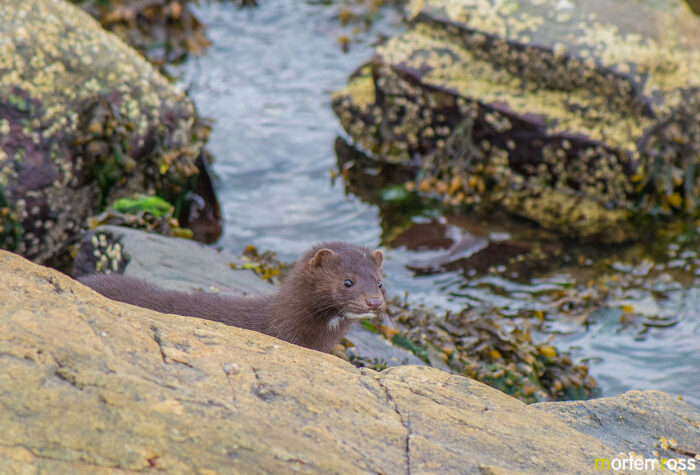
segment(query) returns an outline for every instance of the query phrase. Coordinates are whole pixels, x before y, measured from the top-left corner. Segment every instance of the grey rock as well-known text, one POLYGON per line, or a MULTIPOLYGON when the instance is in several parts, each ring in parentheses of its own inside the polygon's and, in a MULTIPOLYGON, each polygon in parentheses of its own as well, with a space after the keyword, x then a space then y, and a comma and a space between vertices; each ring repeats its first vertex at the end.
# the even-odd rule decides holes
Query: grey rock
POLYGON ((103 255, 108 269, 112 269, 113 259, 117 261, 116 268, 126 275, 144 280, 163 288, 187 292, 200 289, 209 292, 219 292, 233 296, 260 295, 274 293, 275 287, 263 281, 251 270, 233 269, 230 264, 240 267, 243 262, 240 258, 224 251, 218 250, 190 240, 165 236, 124 227, 112 226, 100 226, 86 233, 82 238, 75 261, 73 273, 76 277, 105 269, 96 268, 103 255), (99 256, 95 256, 96 250, 99 256))
POLYGON ((346 335, 346 339, 350 341, 354 346, 347 350, 354 356, 359 356, 366 360, 379 363, 383 363, 390 367, 404 365, 426 365, 423 361, 412 353, 392 345, 386 340, 379 335, 373 333, 356 324, 346 335))
POLYGON ((656 451, 659 458, 673 459, 691 454, 696 455, 700 452, 700 411, 689 404, 658 391, 630 391, 619 396, 583 401, 537 403, 530 406, 553 415, 582 433, 592 436, 621 453, 635 452, 647 458, 657 457, 651 452, 656 451), (662 438, 675 442, 674 446, 663 447, 662 438))

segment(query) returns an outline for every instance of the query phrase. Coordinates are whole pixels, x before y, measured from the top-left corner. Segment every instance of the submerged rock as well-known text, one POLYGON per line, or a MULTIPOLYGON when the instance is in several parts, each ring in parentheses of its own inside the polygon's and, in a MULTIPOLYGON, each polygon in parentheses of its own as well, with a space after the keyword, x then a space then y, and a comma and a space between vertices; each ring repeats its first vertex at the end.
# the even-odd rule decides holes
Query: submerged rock
POLYGON ((681 0, 557 2, 553 0, 484 1, 456 0, 415 0, 408 3, 409 30, 378 47, 371 62, 360 68, 333 98, 333 108, 355 143, 387 162, 411 164, 416 156, 421 158, 423 171, 417 189, 442 195, 448 203, 488 209, 497 205, 558 232, 584 239, 617 242, 630 238, 636 232, 629 219, 647 212, 696 212, 700 201, 700 172, 696 165, 700 143, 700 21, 681 0))
POLYGON ((38 262, 46 262, 65 252, 66 244, 81 228, 86 218, 117 198, 140 192, 155 192, 174 204, 177 212, 189 207, 187 193, 195 189, 198 175, 197 158, 204 157, 208 128, 198 117, 191 101, 184 93, 173 86, 137 53, 112 34, 106 32, 86 13, 62 0, 5 0, 0 5, 0 161, 0 247, 18 252, 38 262))
MULTIPOLYGON (((660 443, 637 439, 618 423, 614 431, 586 434, 536 406, 529 406, 483 384, 428 367, 406 366, 378 372, 355 367, 335 357, 299 347, 257 333, 195 318, 167 315, 107 300, 63 274, 37 265, 11 253, 0 251, 0 360, 0 466, 9 471, 65 472, 163 469, 170 472, 206 473, 240 471, 331 473, 400 473, 423 472, 478 473, 590 473, 597 459, 614 459, 620 445, 649 458, 660 443)), ((645 400, 656 401, 659 393, 635 393, 631 418, 656 424, 667 418, 680 424, 670 434, 687 459, 700 452, 696 434, 700 412, 680 402, 673 405, 639 404, 645 400), (674 418, 672 411, 682 407, 683 418, 674 418)), ((596 405, 623 411, 631 401, 625 396, 599 400, 596 405)))

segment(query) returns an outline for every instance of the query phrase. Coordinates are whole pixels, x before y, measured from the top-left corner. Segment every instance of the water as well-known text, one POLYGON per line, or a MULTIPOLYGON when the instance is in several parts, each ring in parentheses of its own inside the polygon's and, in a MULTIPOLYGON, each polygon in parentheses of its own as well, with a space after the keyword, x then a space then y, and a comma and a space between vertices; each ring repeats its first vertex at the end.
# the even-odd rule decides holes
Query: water
POLYGON ((673 328, 652 328, 640 337, 637 332, 620 330, 616 320, 601 322, 586 332, 577 331, 558 340, 559 345, 575 345, 574 356, 594 358, 592 365, 593 373, 606 394, 617 394, 630 389, 660 389, 674 396, 682 396, 688 402, 700 408, 700 287, 671 291, 666 300, 661 301, 661 307, 670 311, 679 321, 673 328))
MULTIPOLYGON (((342 182, 332 185, 329 172, 336 164, 333 143, 340 129, 329 105, 331 93, 344 85, 350 72, 372 55, 372 41, 379 30, 391 34, 401 29, 398 15, 388 10, 372 33, 366 34, 344 54, 336 41, 341 29, 335 16, 338 7, 301 2, 267 2, 254 9, 237 9, 229 2, 202 4, 196 12, 207 26, 212 45, 205 54, 171 70, 195 101, 202 115, 216 119, 209 146, 216 158, 214 169, 219 178, 218 188, 226 225, 220 246, 237 253, 247 244, 277 251, 281 259, 292 260, 311 245, 324 240, 345 240, 374 247, 380 245, 381 227, 378 209, 345 192, 342 182)), ((674 285, 659 301, 660 307, 676 314, 678 323, 670 328, 650 329, 641 338, 638 329, 626 330, 619 325, 619 312, 606 318, 606 313, 586 330, 580 323, 550 322, 548 330, 560 334, 554 342, 562 350, 572 349, 575 359, 589 359, 593 376, 597 378, 605 396, 633 389, 660 389, 700 406, 700 285, 674 285)), ((416 277, 405 265, 429 257, 433 251, 413 251, 402 249, 386 249, 386 287, 399 295, 409 290, 412 300, 447 309, 457 309, 466 305, 492 304, 512 313, 547 308, 552 294, 577 282, 577 273, 555 268, 525 282, 501 276, 483 275, 469 280, 459 271, 416 277)))
POLYGON ((353 67, 370 56, 370 46, 353 47, 348 55, 342 53, 336 41, 338 31, 334 8, 310 5, 302 2, 266 2, 258 8, 238 10, 228 2, 204 4, 197 12, 207 25, 212 46, 203 57, 189 61, 182 69, 182 84, 187 87, 203 115, 217 120, 209 143, 217 161, 214 168, 220 178, 219 189, 226 225, 220 245, 237 251, 250 242, 262 249, 276 249, 282 258, 293 259, 313 243, 325 240, 344 240, 375 245, 379 242, 378 216, 376 210, 343 193, 342 185, 331 186, 329 171, 334 165, 333 143, 337 130, 336 120, 328 105, 331 92, 341 86, 353 67))

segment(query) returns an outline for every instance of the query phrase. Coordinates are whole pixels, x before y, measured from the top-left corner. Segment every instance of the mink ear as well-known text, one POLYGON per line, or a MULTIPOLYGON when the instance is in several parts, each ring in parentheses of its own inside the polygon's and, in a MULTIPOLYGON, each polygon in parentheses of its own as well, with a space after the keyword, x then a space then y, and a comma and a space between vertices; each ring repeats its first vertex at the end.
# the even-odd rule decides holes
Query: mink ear
POLYGON ((309 265, 313 267, 320 267, 333 261, 337 257, 337 253, 330 249, 324 248, 317 251, 315 255, 309 260, 309 265))
POLYGON ((372 254, 378 267, 381 269, 383 261, 384 256, 382 251, 380 250, 374 250, 372 254))

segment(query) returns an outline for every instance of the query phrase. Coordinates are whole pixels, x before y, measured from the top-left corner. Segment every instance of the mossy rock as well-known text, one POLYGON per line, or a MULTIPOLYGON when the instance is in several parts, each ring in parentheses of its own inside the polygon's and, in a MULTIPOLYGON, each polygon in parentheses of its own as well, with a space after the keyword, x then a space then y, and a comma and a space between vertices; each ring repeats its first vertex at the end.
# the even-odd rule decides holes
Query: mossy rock
POLYGON ((38 262, 46 262, 65 250, 66 243, 83 227, 85 219, 116 199, 138 192, 154 192, 179 207, 186 193, 194 187, 198 173, 197 158, 203 155, 208 129, 198 117, 192 102, 184 93, 173 86, 137 53, 112 34, 105 31, 87 14, 63 0, 3 0, 0 4, 0 159, 0 247, 18 252, 38 262))
POLYGON ((416 155, 423 159, 423 174, 418 184, 421 191, 441 194, 449 203, 479 207, 499 206, 564 234, 588 240, 618 242, 630 238, 636 231, 629 221, 637 215, 696 213, 700 202, 699 158, 700 140, 700 19, 680 0, 558 2, 554 0, 414 0, 408 3, 409 30, 378 47, 372 61, 359 68, 333 100, 333 107, 346 131, 358 145, 388 162, 409 164, 416 155))

